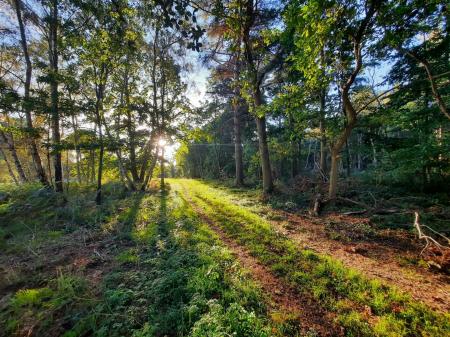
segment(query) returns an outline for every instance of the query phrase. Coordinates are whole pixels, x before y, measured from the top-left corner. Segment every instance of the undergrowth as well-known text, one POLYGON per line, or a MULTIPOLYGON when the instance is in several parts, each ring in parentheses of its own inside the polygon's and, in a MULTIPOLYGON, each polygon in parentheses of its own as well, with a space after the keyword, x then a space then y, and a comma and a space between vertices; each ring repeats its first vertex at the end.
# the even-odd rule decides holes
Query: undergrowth
POLYGON ((94 201, 95 195, 95 186, 87 186, 71 185, 69 191, 63 195, 56 193, 51 189, 47 189, 36 183, 23 184, 25 185, 0 184, 0 194, 6 196, 0 206, 0 248, 3 252, 16 254, 25 251, 28 245, 32 248, 40 245, 50 239, 57 239, 62 235, 78 229, 82 226, 89 228, 96 228, 101 224, 109 221, 111 216, 116 213, 123 199, 127 198, 129 195, 119 183, 108 183, 104 185, 104 202, 100 207, 96 206, 94 201))

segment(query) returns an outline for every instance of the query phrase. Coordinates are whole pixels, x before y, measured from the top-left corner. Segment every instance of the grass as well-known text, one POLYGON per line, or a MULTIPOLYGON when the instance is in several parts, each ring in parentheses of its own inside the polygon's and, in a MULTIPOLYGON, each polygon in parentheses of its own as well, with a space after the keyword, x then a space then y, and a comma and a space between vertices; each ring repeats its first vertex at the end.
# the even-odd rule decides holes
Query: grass
POLYGON ((219 190, 199 181, 189 180, 180 180, 172 184, 180 184, 182 192, 204 209, 206 213, 220 225, 225 232, 246 248, 264 264, 272 269, 272 271, 303 292, 312 294, 322 306, 336 313, 338 322, 346 329, 346 336, 445 336, 450 334, 450 315, 435 312, 393 288, 374 280, 370 280, 353 270, 346 268, 339 262, 329 257, 319 255, 309 250, 303 249, 272 229, 269 223, 245 207, 234 204, 231 195, 223 190, 219 190))
MULTIPOLYGON (((38 185, 26 185, 19 188, 0 185, 0 190, 11 195, 0 207, 0 220, 3 225, 1 265, 11 276, 7 289, 11 289, 0 303, 0 336, 21 335, 31 331, 37 336, 214 336, 300 336, 300 324, 286 314, 269 312, 265 295, 211 229, 199 218, 184 197, 192 198, 227 233, 276 274, 301 291, 313 295, 320 305, 332 312, 348 336, 444 336, 450 334, 450 316, 432 311, 396 290, 377 281, 369 280, 332 259, 301 248, 276 231, 259 213, 271 216, 264 207, 241 200, 236 204, 236 196, 198 181, 176 180, 169 182, 174 189, 167 194, 128 193, 114 183, 106 186, 104 205, 98 208, 92 201, 93 187, 73 187, 65 202, 51 191, 41 190, 38 185), (10 258, 29 254, 28 248, 42 256, 49 247, 70 248, 72 234, 80 229, 95 232, 94 239, 107 239, 108 245, 99 253, 112 255, 108 260, 98 260, 94 267, 67 268, 62 266, 12 277, 16 272, 8 263, 10 258), (104 277, 92 284, 92 272, 104 269, 104 277)), ((253 191, 238 190, 232 193, 247 193, 254 198, 253 191)), ((44 265, 50 256, 44 256, 39 259, 44 265)), ((306 336, 315 336, 313 330, 306 336)))
POLYGON ((264 300, 260 291, 235 261, 230 252, 222 246, 219 240, 198 218, 182 197, 171 194, 169 200, 166 195, 145 197, 138 218, 144 218, 149 220, 147 228, 138 221, 133 227, 133 231, 140 235, 132 235, 134 247, 118 255, 118 259, 126 264, 139 262, 139 268, 119 268, 109 275, 105 281, 101 301, 92 309, 91 313, 76 324, 66 335, 82 335, 88 331, 94 331, 96 336, 232 336, 271 336, 280 335, 287 324, 283 323, 274 328, 266 316, 264 300))
POLYGON ((57 240, 62 236, 81 227, 96 228, 103 223, 110 223, 110 217, 117 213, 117 209, 121 207, 121 203, 130 195, 117 183, 109 183, 104 186, 105 201, 101 207, 97 207, 94 202, 95 186, 71 186, 71 190, 65 194, 66 201, 58 194, 37 184, 30 183, 18 186, 10 184, 0 184, 0 194, 6 194, 10 197, 4 202, 0 204, 0 222, 2 226, 0 230, 0 247, 3 252, 15 254, 26 251, 28 247, 35 247, 40 246, 50 238, 57 240))
MULTIPOLYGON (((40 248, 56 241, 71 244, 66 238, 71 232, 83 227, 102 234, 109 246, 98 252, 105 254, 106 249, 112 256, 110 260, 90 268, 67 269, 63 265, 55 275, 50 269, 35 282, 32 275, 24 275, 20 282, 13 286, 17 288, 0 305, 0 336, 22 335, 31 332, 36 336, 134 336, 299 336, 299 324, 286 318, 274 321, 266 306, 266 297, 221 241, 197 215, 179 193, 173 191, 168 194, 110 194, 103 207, 98 208, 85 201, 79 210, 69 211, 67 204, 57 202, 57 196, 51 195, 55 200, 49 202, 32 197, 40 188, 26 186, 30 190, 16 194, 13 191, 1 216, 9 221, 5 231, 14 234, 6 239, 9 255, 14 256, 13 246, 34 241, 36 251, 41 252, 40 248), (94 272, 102 269, 106 273, 97 285, 92 279, 94 272), (23 209, 24 204, 32 204, 33 218, 27 219, 23 209), (31 225, 34 229, 34 239, 28 229, 31 225)), ((70 196, 68 203, 74 207, 73 200, 80 200, 90 191, 81 189, 70 196)))
POLYGON ((89 306, 93 299, 92 295, 89 291, 86 280, 72 275, 66 275, 60 272, 56 278, 49 281, 47 286, 41 288, 21 289, 10 299, 9 306, 2 311, 0 316, 2 324, 4 324, 3 333, 5 336, 24 333, 33 330, 36 335, 55 335, 61 331, 60 326, 67 323, 70 319, 70 317, 78 315, 89 306))

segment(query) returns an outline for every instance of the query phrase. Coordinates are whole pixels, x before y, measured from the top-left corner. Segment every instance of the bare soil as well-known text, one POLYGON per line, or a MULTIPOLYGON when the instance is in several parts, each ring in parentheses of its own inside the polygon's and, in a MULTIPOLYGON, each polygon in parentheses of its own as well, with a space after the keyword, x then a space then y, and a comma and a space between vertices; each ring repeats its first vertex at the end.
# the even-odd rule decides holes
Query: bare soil
POLYGON ((415 299, 424 303, 433 309, 444 312, 450 312, 450 277, 441 273, 437 273, 427 269, 418 267, 404 261, 413 261, 418 259, 422 245, 411 234, 401 230, 386 230, 377 232, 374 238, 360 238, 356 241, 348 242, 330 239, 328 224, 349 224, 354 225, 365 221, 368 225, 369 219, 360 217, 340 215, 335 213, 325 215, 319 218, 304 216, 284 211, 270 210, 280 216, 275 220, 270 220, 275 228, 303 247, 311 249, 319 253, 328 255, 339 260, 347 267, 354 269, 371 278, 376 278, 409 294, 415 299))

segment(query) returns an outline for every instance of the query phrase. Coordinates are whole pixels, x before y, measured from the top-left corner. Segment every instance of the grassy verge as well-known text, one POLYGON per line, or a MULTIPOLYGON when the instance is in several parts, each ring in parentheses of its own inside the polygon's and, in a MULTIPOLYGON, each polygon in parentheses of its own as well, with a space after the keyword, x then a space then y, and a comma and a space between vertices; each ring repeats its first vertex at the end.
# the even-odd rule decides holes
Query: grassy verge
POLYGON ((404 294, 375 280, 369 280, 355 271, 345 268, 342 264, 335 260, 298 247, 290 240, 273 230, 269 223, 244 207, 234 205, 227 193, 208 186, 202 182, 190 180, 181 180, 178 182, 183 188, 183 193, 187 194, 232 237, 245 247, 264 264, 271 268, 274 272, 304 292, 312 293, 322 306, 336 313, 340 324, 345 327, 347 336, 445 336, 450 334, 450 315, 435 312, 404 294))
POLYGON ((135 336, 296 336, 298 327, 296 322, 283 321, 273 322, 268 318, 264 295, 211 230, 196 215, 185 200, 178 193, 170 192, 170 194, 155 195, 138 193, 126 196, 118 206, 120 211, 110 214, 101 222, 97 224, 98 230, 110 233, 114 243, 112 265, 105 278, 95 287, 88 274, 75 271, 62 272, 41 282, 35 288, 23 287, 15 292, 0 313, 0 329, 4 336, 28 334, 35 336, 135 336))
POLYGON ((60 195, 37 184, 27 184, 19 186, 8 184, 0 184, 0 195, 4 197, 0 204, 0 247, 3 253, 17 254, 25 251, 29 248, 37 248, 47 241, 58 238, 82 227, 96 229, 104 223, 111 221, 111 217, 116 215, 119 208, 125 207, 122 203, 128 199, 129 195, 119 184, 109 183, 104 186, 104 203, 100 208, 94 204, 95 192, 94 186, 83 186, 73 185, 65 196, 66 200, 60 195))

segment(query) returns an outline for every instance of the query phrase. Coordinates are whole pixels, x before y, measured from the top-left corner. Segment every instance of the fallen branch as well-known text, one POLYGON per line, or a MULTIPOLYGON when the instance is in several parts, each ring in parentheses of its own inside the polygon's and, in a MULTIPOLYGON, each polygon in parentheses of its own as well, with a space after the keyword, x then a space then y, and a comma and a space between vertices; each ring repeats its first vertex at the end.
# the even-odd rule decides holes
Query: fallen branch
POLYGON ((337 197, 337 199, 343 201, 357 205, 363 207, 367 209, 371 209, 371 207, 370 207, 366 204, 361 202, 355 201, 351 199, 343 197, 337 197))
MULTIPOLYGON (((424 248, 422 250, 420 254, 422 256, 423 252, 433 244, 440 250, 450 249, 450 247, 447 247, 441 244, 431 236, 425 235, 420 224, 419 219, 419 214, 418 212, 414 212, 415 217, 414 222, 414 226, 417 230, 419 239, 425 240, 426 244, 424 248)), ((437 233, 440 236, 444 238, 450 243, 450 239, 439 233, 437 233)), ((437 232, 433 230, 430 227, 426 226, 422 226, 432 230, 435 234, 437 232)))
POLYGON ((365 210, 352 211, 341 213, 344 215, 359 215, 367 213, 369 210, 367 209, 363 209, 365 210))
POLYGON ((365 208, 362 210, 351 211, 343 213, 343 215, 358 215, 368 213, 373 214, 377 214, 381 215, 386 214, 398 214, 405 213, 398 209, 389 209, 381 208, 377 207, 377 201, 371 192, 370 194, 374 201, 374 206, 372 207, 362 202, 356 201, 348 198, 340 197, 336 198, 342 201, 356 205, 365 208))

